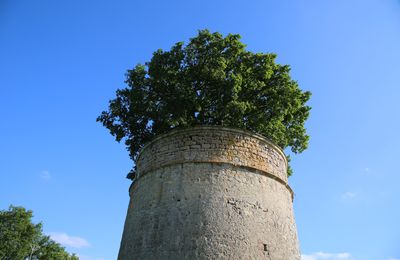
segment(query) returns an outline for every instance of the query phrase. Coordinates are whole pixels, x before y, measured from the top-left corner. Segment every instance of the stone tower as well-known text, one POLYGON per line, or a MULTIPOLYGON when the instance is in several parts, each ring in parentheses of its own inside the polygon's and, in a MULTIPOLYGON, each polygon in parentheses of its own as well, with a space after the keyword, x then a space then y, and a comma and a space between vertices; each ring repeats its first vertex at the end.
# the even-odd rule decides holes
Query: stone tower
POLYGON ((137 179, 130 188, 130 201, 118 258, 122 260, 139 259, 249 259, 300 260, 300 255, 292 205, 293 193, 287 182, 287 160, 282 150, 262 136, 246 131, 228 128, 204 126, 172 131, 156 138, 142 149, 137 161, 137 179))

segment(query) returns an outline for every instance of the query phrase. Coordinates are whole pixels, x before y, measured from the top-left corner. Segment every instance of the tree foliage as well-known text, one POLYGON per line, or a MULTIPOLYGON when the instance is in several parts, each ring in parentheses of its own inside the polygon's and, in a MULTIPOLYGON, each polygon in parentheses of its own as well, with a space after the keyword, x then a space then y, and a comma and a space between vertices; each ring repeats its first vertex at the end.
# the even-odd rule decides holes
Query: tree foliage
MULTIPOLYGON (((117 141, 124 140, 131 157, 135 162, 140 148, 155 136, 167 132, 176 127, 186 127, 198 125, 218 125, 244 129, 263 135, 283 149, 290 147, 293 153, 299 153, 307 148, 309 137, 304 126, 305 121, 308 117, 310 108, 306 103, 312 94, 307 91, 303 92, 289 74, 291 67, 275 63, 276 55, 271 53, 253 53, 246 50, 245 46, 240 40, 240 35, 230 34, 225 37, 218 33, 211 33, 207 30, 203 30, 186 45, 182 42, 178 42, 168 51, 159 50, 154 53, 151 61, 133 68, 126 73, 126 88, 117 90, 115 99, 110 101, 108 111, 105 111, 96 119, 108 128, 117 141)), ((128 177, 133 177, 134 169, 128 177)))
POLYGON ((32 216, 32 211, 19 207, 10 206, 8 210, 4 210, 0 211, 0 260, 30 259, 49 259, 72 260, 78 260, 79 258, 73 254, 71 255, 66 252, 64 248, 42 233, 42 224, 33 224, 31 220, 32 216))

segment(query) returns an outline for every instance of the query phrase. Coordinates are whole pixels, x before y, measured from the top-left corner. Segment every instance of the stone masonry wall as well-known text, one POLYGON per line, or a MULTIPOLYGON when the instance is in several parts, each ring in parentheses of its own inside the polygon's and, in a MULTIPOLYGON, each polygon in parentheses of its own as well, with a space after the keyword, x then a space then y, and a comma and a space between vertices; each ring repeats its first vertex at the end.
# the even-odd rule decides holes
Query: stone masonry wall
POLYGON ((240 130, 228 128, 203 126, 189 129, 173 131, 154 140, 143 148, 137 162, 138 174, 144 174, 151 170, 171 164, 190 162, 224 162, 236 165, 251 167, 272 174, 287 183, 287 163, 286 158, 282 151, 275 145, 259 135, 240 130))
POLYGON ((243 131, 217 127, 198 127, 185 130, 173 131, 154 140, 143 149, 137 163, 139 177, 132 186, 130 190, 131 197, 126 220, 118 259, 258 259, 281 260, 300 260, 300 255, 292 205, 292 192, 287 184, 286 171, 286 160, 281 150, 260 136, 243 131))

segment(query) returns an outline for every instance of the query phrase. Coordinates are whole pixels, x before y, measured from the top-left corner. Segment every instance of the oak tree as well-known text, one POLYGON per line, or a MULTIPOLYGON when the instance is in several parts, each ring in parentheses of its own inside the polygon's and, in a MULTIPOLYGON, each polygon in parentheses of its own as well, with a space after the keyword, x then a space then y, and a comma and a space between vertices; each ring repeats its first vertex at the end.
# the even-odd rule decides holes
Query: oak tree
MULTIPOLYGON (((118 141, 124 140, 132 159, 136 160, 140 148, 157 135, 167 132, 174 128, 201 125, 218 125, 248 130, 263 135, 283 149, 289 147, 293 153, 300 153, 307 148, 309 138, 304 125, 309 115, 310 107, 305 104, 312 94, 308 91, 302 91, 296 82, 290 76, 290 66, 275 63, 276 53, 254 53, 246 50, 246 45, 240 41, 240 35, 230 34, 225 37, 219 33, 212 33, 207 30, 201 30, 196 37, 190 39, 189 43, 178 42, 169 51, 157 50, 150 61, 136 66, 126 73, 126 88, 116 90, 116 97, 110 101, 108 110, 103 112, 97 119, 103 124, 118 141)), ((135 168, 127 177, 134 178, 135 168)))

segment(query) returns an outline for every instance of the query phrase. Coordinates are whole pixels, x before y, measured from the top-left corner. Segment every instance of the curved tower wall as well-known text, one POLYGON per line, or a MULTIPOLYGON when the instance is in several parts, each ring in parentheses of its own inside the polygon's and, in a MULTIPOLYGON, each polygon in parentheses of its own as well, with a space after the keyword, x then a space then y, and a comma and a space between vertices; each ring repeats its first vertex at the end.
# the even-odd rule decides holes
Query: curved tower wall
POLYGON ((245 131, 219 127, 197 127, 189 129, 176 130, 158 137, 143 148, 137 161, 137 171, 138 177, 130 189, 130 201, 118 259, 252 259, 293 260, 300 259, 300 255, 292 205, 293 193, 287 182, 287 162, 282 150, 261 136, 245 131))

